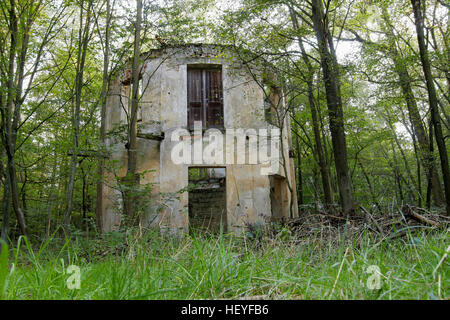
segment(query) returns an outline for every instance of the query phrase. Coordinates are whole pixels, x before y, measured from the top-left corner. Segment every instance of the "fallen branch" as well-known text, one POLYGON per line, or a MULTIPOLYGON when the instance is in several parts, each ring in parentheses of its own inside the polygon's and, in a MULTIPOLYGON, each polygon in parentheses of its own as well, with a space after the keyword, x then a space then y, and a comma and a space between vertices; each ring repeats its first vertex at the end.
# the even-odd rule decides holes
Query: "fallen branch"
POLYGON ((431 225, 438 228, 440 227, 440 224, 436 222, 424 217, 413 210, 411 206, 406 205, 402 207, 402 210, 404 214, 410 216, 418 221, 426 224, 431 225))
POLYGON ((347 219, 343 217, 340 217, 328 214, 323 213, 319 213, 315 215, 323 216, 325 217, 334 219, 339 220, 346 221, 347 219))

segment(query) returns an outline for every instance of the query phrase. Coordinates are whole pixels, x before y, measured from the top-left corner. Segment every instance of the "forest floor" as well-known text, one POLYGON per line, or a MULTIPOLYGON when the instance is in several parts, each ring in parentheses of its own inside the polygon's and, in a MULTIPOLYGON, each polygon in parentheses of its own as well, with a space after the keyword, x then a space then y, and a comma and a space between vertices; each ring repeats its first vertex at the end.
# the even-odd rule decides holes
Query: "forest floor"
POLYGON ((450 248, 448 218, 424 212, 412 207, 405 207, 395 214, 374 217, 369 214, 364 218, 356 218, 348 221, 342 217, 316 214, 291 221, 289 225, 272 228, 271 232, 249 232, 244 238, 227 235, 192 234, 180 239, 168 239, 154 233, 142 233, 138 230, 126 233, 113 233, 98 239, 89 239, 79 236, 70 241, 53 237, 37 248, 22 238, 0 257, 0 298, 9 299, 446 299, 450 298, 449 263, 447 256, 450 248))

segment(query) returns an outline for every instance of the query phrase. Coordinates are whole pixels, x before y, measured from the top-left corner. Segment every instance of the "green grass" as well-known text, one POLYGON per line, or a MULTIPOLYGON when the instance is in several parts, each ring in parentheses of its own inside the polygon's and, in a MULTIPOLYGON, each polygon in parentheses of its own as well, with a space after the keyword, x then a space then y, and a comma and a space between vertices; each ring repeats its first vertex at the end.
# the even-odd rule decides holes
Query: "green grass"
POLYGON ((266 239, 257 241, 227 236, 187 236, 180 240, 166 239, 152 233, 139 239, 110 237, 106 240, 76 240, 60 244, 56 238, 36 249, 22 238, 13 248, 9 248, 9 255, 2 254, 0 260, 0 294, 5 299, 210 299, 255 297, 269 299, 430 299, 449 298, 449 261, 444 261, 433 276, 434 271, 449 245, 448 231, 428 235, 424 233, 391 241, 375 242, 369 235, 357 242, 353 239, 330 242, 312 239, 297 241, 290 239, 266 239), (381 271, 381 289, 369 290, 366 285, 371 274, 365 271, 372 265, 378 266, 381 271), (69 265, 78 265, 81 271, 80 289, 70 290, 66 284, 70 276, 67 271, 69 265), (108 254, 99 254, 107 248, 113 248, 124 241, 128 244, 120 256, 110 249, 108 254))

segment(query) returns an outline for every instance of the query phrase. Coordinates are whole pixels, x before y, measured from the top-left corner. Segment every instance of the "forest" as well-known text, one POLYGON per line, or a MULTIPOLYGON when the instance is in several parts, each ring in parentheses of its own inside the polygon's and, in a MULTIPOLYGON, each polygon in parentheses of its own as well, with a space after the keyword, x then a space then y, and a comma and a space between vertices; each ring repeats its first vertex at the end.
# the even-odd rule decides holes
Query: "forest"
MULTIPOLYGON (((449 157, 450 139, 450 2, 446 0, 89 0, 0 0, 0 299, 436 299, 448 299, 450 292, 449 265, 450 179, 449 157), (289 153, 294 165, 295 186, 288 184, 289 193, 296 192, 296 215, 291 200, 289 218, 258 228, 250 227, 239 236, 222 231, 218 234, 192 230, 180 237, 168 237, 157 229, 144 227, 139 221, 145 206, 149 206, 145 194, 156 186, 138 184, 143 174, 137 170, 140 104, 144 89, 140 77, 145 53, 192 44, 208 44, 226 47, 243 61, 243 66, 271 65, 270 74, 263 74, 272 87, 281 88, 292 146, 289 153), (118 230, 104 232, 101 206, 105 172, 117 163, 110 160, 108 142, 113 136, 126 146, 126 175, 116 181, 121 187, 122 219, 118 230), (113 82, 124 68, 130 71, 127 114, 125 124, 113 132, 107 130, 108 96, 113 82)), ((271 102, 272 93, 264 86, 264 93, 271 102)))

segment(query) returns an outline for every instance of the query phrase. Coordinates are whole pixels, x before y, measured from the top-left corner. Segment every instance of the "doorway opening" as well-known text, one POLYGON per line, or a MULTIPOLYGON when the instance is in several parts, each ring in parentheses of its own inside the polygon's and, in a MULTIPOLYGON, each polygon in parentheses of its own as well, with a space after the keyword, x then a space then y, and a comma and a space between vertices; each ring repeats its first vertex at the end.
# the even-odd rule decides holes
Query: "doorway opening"
POLYGON ((207 231, 212 233, 227 232, 226 190, 226 169, 218 167, 191 167, 188 172, 189 182, 189 193, 188 197, 189 205, 189 221, 190 231, 196 230, 199 231, 207 231))
POLYGON ((278 221, 286 219, 285 210, 289 204, 288 196, 288 192, 285 178, 277 175, 273 175, 269 177, 270 181, 270 193, 272 216, 272 221, 278 221))

